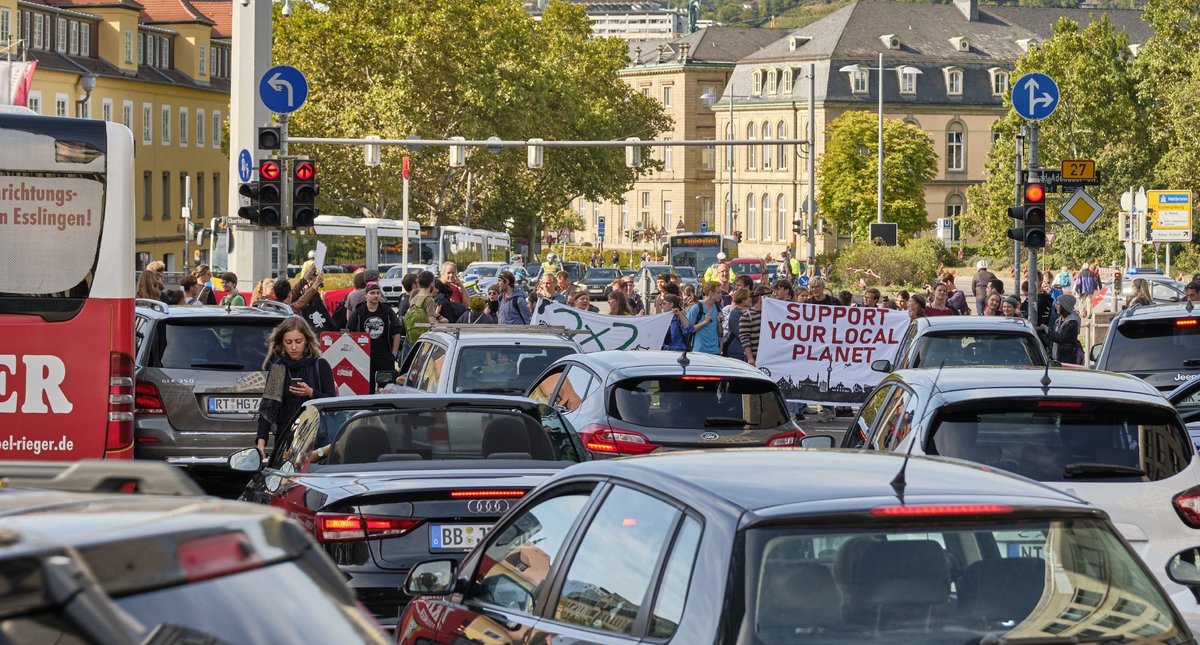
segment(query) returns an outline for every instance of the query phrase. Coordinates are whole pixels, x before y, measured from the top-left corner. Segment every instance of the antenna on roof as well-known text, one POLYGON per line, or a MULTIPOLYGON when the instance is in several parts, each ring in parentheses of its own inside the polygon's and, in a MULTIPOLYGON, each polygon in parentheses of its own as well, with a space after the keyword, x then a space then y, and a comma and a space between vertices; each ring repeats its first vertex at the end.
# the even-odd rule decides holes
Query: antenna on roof
MULTIPOLYGON (((904 503, 904 494, 906 487, 906 468, 910 458, 914 445, 918 442, 918 437, 913 437, 908 446, 901 468, 891 481, 890 485, 902 506, 904 503)), ((945 360, 939 364, 933 383, 932 391, 936 391, 936 383, 945 364, 945 360)), ((928 399, 922 412, 921 419, 924 419, 925 412, 928 407, 928 399)), ((909 419, 908 422, 913 423, 917 419, 909 419)))
POLYGON ((1044 368, 1044 373, 1040 381, 1043 390, 1043 394, 1046 395, 1048 394, 1048 389, 1052 382, 1049 372, 1050 364, 1048 360, 1044 368))
POLYGON ((1191 299, 1187 299, 1186 303, 1185 304, 1185 309, 1189 314, 1193 312, 1194 307, 1191 299))

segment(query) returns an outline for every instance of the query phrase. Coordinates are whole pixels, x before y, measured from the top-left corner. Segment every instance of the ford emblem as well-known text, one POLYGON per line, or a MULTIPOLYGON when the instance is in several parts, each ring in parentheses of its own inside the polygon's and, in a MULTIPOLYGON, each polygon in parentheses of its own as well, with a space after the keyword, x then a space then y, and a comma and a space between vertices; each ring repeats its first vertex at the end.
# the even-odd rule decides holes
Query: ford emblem
POLYGON ((720 434, 713 432, 705 432, 700 435, 700 439, 708 441, 714 441, 720 439, 720 434))

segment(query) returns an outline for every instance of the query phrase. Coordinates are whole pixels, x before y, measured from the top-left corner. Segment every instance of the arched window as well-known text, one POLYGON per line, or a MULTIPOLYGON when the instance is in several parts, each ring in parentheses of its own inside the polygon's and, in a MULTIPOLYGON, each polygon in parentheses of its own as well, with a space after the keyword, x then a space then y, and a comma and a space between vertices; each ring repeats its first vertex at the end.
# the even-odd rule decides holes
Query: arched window
MULTIPOLYGON (((755 145, 751 144, 746 146, 747 152, 747 169, 752 170, 756 169, 756 163, 757 149, 755 145)), ((752 122, 747 125, 747 140, 757 140, 757 127, 755 123, 752 122)))
POLYGON ((781 93, 790 94, 793 89, 793 70, 789 68, 784 70, 782 80, 781 93))
POLYGON ((763 122, 761 134, 764 142, 761 147, 762 170, 770 170, 772 165, 772 155, 770 150, 770 146, 767 142, 771 137, 771 126, 769 122, 763 122))
POLYGON ((764 193, 761 198, 762 216, 762 239, 767 240, 772 239, 772 235, 774 228, 774 224, 772 216, 772 207, 770 195, 764 193))
POLYGON ((757 197, 753 194, 747 195, 746 212, 746 239, 756 239, 756 207, 757 197))
POLYGON ((775 94, 777 90, 777 72, 774 68, 767 72, 767 83, 766 94, 775 94))
MULTIPOLYGON (((779 143, 776 147, 777 161, 777 169, 786 171, 788 163, 788 146, 779 143)), ((776 138, 782 140, 787 138, 787 127, 784 121, 778 121, 776 129, 776 138)))
POLYGON ((963 126, 961 122, 953 121, 947 129, 946 138, 946 171, 965 171, 965 134, 963 126))
POLYGON ((787 240, 787 232, 790 222, 789 213, 787 209, 787 204, 786 197, 783 193, 779 193, 777 201, 777 215, 779 223, 778 230, 778 240, 787 240))
POLYGON ((754 70, 752 77, 752 84, 753 82, 752 92, 754 95, 758 95, 762 93, 762 82, 763 78, 761 70, 754 70))

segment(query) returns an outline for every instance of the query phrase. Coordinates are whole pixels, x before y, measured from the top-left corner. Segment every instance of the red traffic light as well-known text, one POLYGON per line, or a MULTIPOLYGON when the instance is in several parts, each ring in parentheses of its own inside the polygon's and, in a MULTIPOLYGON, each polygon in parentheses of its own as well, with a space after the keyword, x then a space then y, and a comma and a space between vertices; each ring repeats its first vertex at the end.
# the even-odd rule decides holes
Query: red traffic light
POLYGON ((1026 204, 1035 203, 1040 203, 1044 201, 1046 192, 1044 186, 1040 184, 1026 184, 1024 195, 1026 204))
POLYGON ((315 175, 315 165, 309 161, 297 162, 294 168, 294 178, 301 181, 310 181, 314 179, 315 175))
POLYGON ((259 166, 259 174, 261 180, 272 181, 279 179, 280 175, 280 167, 278 162, 273 160, 263 160, 259 166))

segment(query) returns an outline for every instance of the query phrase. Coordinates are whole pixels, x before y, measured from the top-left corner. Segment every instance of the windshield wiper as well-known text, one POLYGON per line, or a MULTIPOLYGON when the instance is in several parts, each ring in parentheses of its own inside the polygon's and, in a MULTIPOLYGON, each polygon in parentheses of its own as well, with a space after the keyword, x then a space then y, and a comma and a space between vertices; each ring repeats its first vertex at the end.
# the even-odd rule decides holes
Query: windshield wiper
POLYGON ((744 426, 748 423, 745 419, 733 417, 724 417, 715 416, 711 417, 707 417, 704 424, 706 427, 719 426, 744 426))
POLYGON ((996 633, 990 633, 982 636, 979 640, 980 645, 1056 645, 1061 643, 1078 644, 1117 644, 1131 642, 1130 638, 1124 635, 1105 636, 1090 638, 1083 638, 1076 636, 1044 636, 1022 637, 1009 637, 996 633))
POLYGON ((523 390, 519 388, 505 387, 484 387, 482 388, 462 388, 458 389, 458 393, 492 393, 499 394, 512 393, 523 394, 523 390))
POLYGON ((1200 359, 1185 359, 1183 362, 1183 366, 1188 367, 1193 367, 1200 366, 1200 359))
POLYGON ((1121 465, 1097 463, 1075 463, 1067 465, 1064 469, 1064 477, 1071 478, 1114 476, 1131 476, 1144 477, 1147 473, 1142 469, 1135 467, 1121 465))

